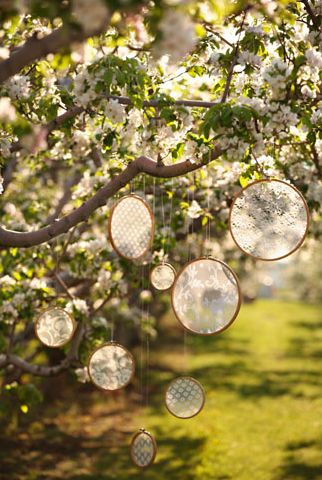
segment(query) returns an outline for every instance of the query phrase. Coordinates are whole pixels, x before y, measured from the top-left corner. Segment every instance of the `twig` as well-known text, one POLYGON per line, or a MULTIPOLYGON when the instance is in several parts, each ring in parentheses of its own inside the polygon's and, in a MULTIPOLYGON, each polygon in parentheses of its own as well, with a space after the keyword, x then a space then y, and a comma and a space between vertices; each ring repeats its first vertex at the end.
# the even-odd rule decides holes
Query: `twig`
POLYGON ((237 41, 233 58, 229 69, 225 87, 221 100, 221 103, 225 103, 229 94, 230 87, 232 80, 234 72, 234 69, 238 60, 239 48, 241 37, 242 30, 244 25, 247 13, 245 9, 243 16, 242 22, 240 28, 239 36, 237 41))

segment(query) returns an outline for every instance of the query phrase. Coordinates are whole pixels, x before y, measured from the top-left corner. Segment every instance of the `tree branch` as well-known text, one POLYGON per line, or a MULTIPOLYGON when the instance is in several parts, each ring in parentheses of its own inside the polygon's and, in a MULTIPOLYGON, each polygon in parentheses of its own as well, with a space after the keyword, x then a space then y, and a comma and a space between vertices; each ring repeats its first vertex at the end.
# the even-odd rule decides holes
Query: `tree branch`
POLYGON ((12 76, 18 73, 22 68, 51 53, 55 53, 64 48, 69 47, 71 43, 80 42, 91 36, 97 35, 103 32, 107 25, 108 19, 106 19, 106 23, 103 18, 101 28, 92 31, 84 32, 83 30, 70 26, 63 25, 63 26, 53 31, 48 35, 42 38, 37 38, 37 35, 34 35, 26 41, 24 45, 13 51, 9 58, 1 62, 0 63, 0 83, 4 82, 12 76))
POLYGON ((304 5, 307 12, 312 21, 314 27, 318 30, 320 29, 320 27, 319 25, 316 17, 308 0, 301 0, 304 5))
POLYGON ((85 333, 85 326, 81 321, 78 325, 69 350, 65 358, 59 364, 51 366, 33 364, 14 354, 8 353, 7 355, 3 355, 0 361, 0 369, 11 365, 19 369, 23 372, 32 374, 36 376, 46 377, 58 375, 60 373, 66 370, 76 362, 79 360, 78 353, 80 345, 85 333))
MULTIPOLYGON (((79 223, 87 220, 94 211, 105 204, 107 199, 111 197, 134 178, 137 174, 144 173, 154 177, 168 178, 181 176, 198 169, 206 165, 193 163, 188 160, 177 164, 166 166, 164 165, 160 166, 154 161, 147 157, 141 156, 128 165, 124 171, 115 177, 103 187, 91 198, 82 204, 81 206, 59 220, 47 226, 35 231, 27 232, 20 232, 8 230, 0 227, 0 247, 16 247, 20 248, 25 247, 29 247, 42 244, 68 231, 79 223)), ((221 149, 217 147, 213 150, 210 161, 218 158, 222 153, 221 149)))

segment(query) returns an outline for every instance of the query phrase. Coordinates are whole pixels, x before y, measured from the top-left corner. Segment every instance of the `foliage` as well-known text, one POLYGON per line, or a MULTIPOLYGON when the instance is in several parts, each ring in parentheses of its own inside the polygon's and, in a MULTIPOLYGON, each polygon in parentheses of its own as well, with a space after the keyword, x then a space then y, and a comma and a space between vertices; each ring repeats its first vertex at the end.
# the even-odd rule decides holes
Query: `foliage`
MULTIPOLYGON (((21 46, 30 38, 45 41, 48 54, 27 64, 0 86, 0 145, 4 192, 1 199, 2 226, 21 232, 36 230, 77 208, 142 154, 164 165, 175 165, 185 160, 200 167, 194 174, 156 181, 145 175, 137 176, 129 186, 119 189, 118 196, 132 190, 144 195, 152 205, 157 219, 157 230, 153 249, 140 265, 116 258, 106 237, 106 225, 112 200, 68 233, 32 248, 8 248, 0 250, 0 342, 4 384, 27 384, 29 379, 16 365, 8 364, 8 353, 25 358, 32 365, 39 363, 59 364, 69 352, 68 345, 55 356, 40 348, 33 335, 33 322, 38 310, 56 303, 72 311, 82 329, 80 345, 72 345, 78 351, 69 357, 68 366, 84 378, 83 367, 92 348, 110 336, 115 323, 117 335, 124 323, 133 334, 125 339, 130 343, 139 335, 141 318, 145 319, 141 335, 155 335, 156 318, 164 306, 164 300, 150 289, 148 272, 151 266, 170 254, 177 267, 190 256, 212 253, 229 261, 243 276, 251 264, 237 252, 226 233, 229 206, 236 191, 252 179, 267 175, 286 179, 296 185, 306 196, 312 213, 311 236, 321 236, 320 209, 322 194, 321 172, 322 154, 322 108, 321 99, 322 67, 321 0, 313 1, 311 11, 301 2, 215 2, 128 2, 126 10, 121 2, 107 1, 41 2, 6 2, 1 14, 0 71, 5 69, 12 50, 21 46), (63 32, 83 32, 82 43, 69 43, 59 50, 50 51, 51 34, 61 28, 63 32), (177 101, 181 98, 212 103, 212 108, 190 107, 177 101), (214 147, 221 148, 222 155, 206 167, 214 147), (202 228, 210 224, 213 241, 209 240, 202 228), (91 31, 102 32, 94 37, 91 31)), ((28 374, 36 370, 27 366, 28 374)))

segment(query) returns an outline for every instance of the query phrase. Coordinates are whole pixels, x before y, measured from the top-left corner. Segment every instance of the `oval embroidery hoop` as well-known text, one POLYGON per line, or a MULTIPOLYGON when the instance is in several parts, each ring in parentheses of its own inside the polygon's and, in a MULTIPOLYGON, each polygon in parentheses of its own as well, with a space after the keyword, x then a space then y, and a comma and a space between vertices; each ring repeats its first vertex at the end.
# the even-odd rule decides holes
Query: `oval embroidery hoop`
POLYGON ((119 256, 128 260, 138 260, 146 255, 152 246, 154 236, 155 222, 152 210, 147 202, 139 196, 134 194, 130 194, 123 197, 114 204, 111 210, 108 225, 108 230, 109 238, 113 248, 119 256))
POLYGON ((130 452, 131 458, 134 464, 140 468, 146 468, 150 466, 154 462, 157 452, 157 445, 155 440, 153 436, 148 432, 142 428, 133 436, 130 447, 130 452), (145 463, 138 461, 137 457, 144 455, 146 456, 147 452, 142 450, 146 450, 150 446, 152 450, 151 453, 147 459, 148 461, 145 463), (139 446, 135 446, 140 436, 144 437, 145 435, 146 437, 145 445, 139 446), (136 448, 141 448, 142 452, 136 450, 136 448), (148 441, 149 445, 146 445, 148 441))

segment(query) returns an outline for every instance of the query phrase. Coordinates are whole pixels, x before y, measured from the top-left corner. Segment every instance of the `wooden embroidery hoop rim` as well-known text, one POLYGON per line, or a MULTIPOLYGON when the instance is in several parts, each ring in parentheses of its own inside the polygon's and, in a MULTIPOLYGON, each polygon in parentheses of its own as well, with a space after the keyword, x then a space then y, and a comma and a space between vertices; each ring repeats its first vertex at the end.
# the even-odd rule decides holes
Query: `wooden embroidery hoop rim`
POLYGON ((240 284, 239 280, 235 272, 224 262, 218 259, 216 259, 210 256, 205 257, 200 257, 196 259, 190 261, 184 265, 184 266, 178 274, 173 284, 171 295, 171 302, 172 308, 177 319, 184 329, 191 333, 204 336, 217 335, 221 333, 232 325, 239 313, 242 301, 242 296, 240 284), (179 278, 185 270, 187 268, 193 263, 198 262, 203 260, 210 260, 219 263, 223 266, 229 270, 236 282, 237 289, 238 295, 238 300, 234 314, 228 323, 224 325, 221 329, 211 332, 202 333, 194 330, 186 326, 180 318, 174 306, 174 294, 176 285, 179 278))
POLYGON ((124 196, 117 200, 114 204, 111 209, 109 218, 108 223, 108 233, 109 239, 113 248, 118 255, 126 260, 135 261, 139 260, 145 256, 151 248, 153 244, 154 239, 155 227, 155 221, 153 213, 151 208, 147 201, 143 198, 133 193, 124 196), (119 248, 115 244, 112 233, 112 218, 115 210, 120 203, 129 198, 133 198, 140 201, 147 209, 149 213, 151 220, 151 227, 150 238, 147 247, 142 254, 138 257, 131 257, 127 256, 120 252, 119 248))
POLYGON ((177 377, 172 380, 169 384, 166 390, 164 397, 165 405, 169 413, 175 417, 183 420, 192 418, 199 414, 203 409, 205 404, 206 397, 205 395, 205 391, 201 383, 193 377, 191 376, 184 375, 184 376, 177 377), (167 401, 167 394, 172 385, 177 381, 179 380, 177 379, 187 379, 191 381, 197 385, 200 389, 202 393, 202 403, 198 411, 192 415, 188 417, 177 415, 172 412, 168 406, 167 401))
POLYGON ((161 262, 153 267, 150 273, 150 282, 153 287, 154 288, 159 291, 162 292, 166 292, 170 290, 173 286, 174 285, 177 273, 177 272, 174 266, 171 264, 167 262, 161 262), (166 266, 170 268, 174 274, 174 279, 172 283, 169 288, 163 289, 156 288, 152 281, 152 277, 153 273, 156 269, 160 267, 161 266, 166 266))
POLYGON ((34 323, 34 328, 35 334, 38 340, 44 345, 49 348, 60 348, 64 346, 70 342, 74 335, 77 327, 76 321, 72 315, 64 309, 60 307, 54 306, 52 306, 45 309, 44 309, 38 314, 36 319, 34 323), (58 345, 49 345, 42 340, 39 335, 38 330, 39 325, 41 320, 41 317, 48 312, 52 311, 54 310, 64 312, 64 314, 68 316, 72 323, 72 331, 69 338, 65 341, 62 343, 58 345))
POLYGON ((305 240, 308 232, 310 221, 310 214, 308 206, 306 200, 304 196, 295 186, 288 183, 282 180, 273 178, 269 178, 265 179, 260 179, 250 183, 245 187, 240 190, 234 197, 231 206, 230 206, 228 223, 229 231, 236 246, 245 254, 250 257, 254 259, 268 262, 277 261, 285 258, 291 255, 301 247, 305 240), (296 245, 293 249, 286 254, 275 258, 263 258, 252 254, 243 249, 238 243, 233 233, 231 223, 232 211, 237 200, 247 189, 255 185, 264 182, 278 182, 291 188, 298 194, 302 201, 307 215, 306 228, 304 233, 300 241, 296 245))
POLYGON ((152 434, 151 434, 143 428, 142 428, 137 432, 136 432, 132 438, 130 446, 130 455, 133 463, 138 467, 142 469, 144 469, 152 465, 153 464, 157 454, 157 444, 152 434), (134 443, 137 437, 142 434, 143 434, 147 435, 151 440, 153 445, 153 455, 149 463, 145 465, 140 465, 135 461, 133 453, 133 449, 134 443))
POLYGON ((90 379, 93 385, 103 391, 107 392, 107 391, 111 392, 120 390, 127 387, 132 380, 134 376, 135 372, 135 362, 134 358, 132 354, 127 348, 117 342, 111 341, 103 344, 97 347, 92 351, 88 360, 87 367, 87 371, 90 379), (90 371, 90 365, 92 358, 96 352, 103 348, 107 347, 111 347, 112 346, 118 347, 122 349, 123 349, 130 358, 132 362, 132 370, 131 375, 126 383, 124 384, 120 387, 115 389, 111 389, 105 388, 98 384, 96 382, 93 378, 90 371))

